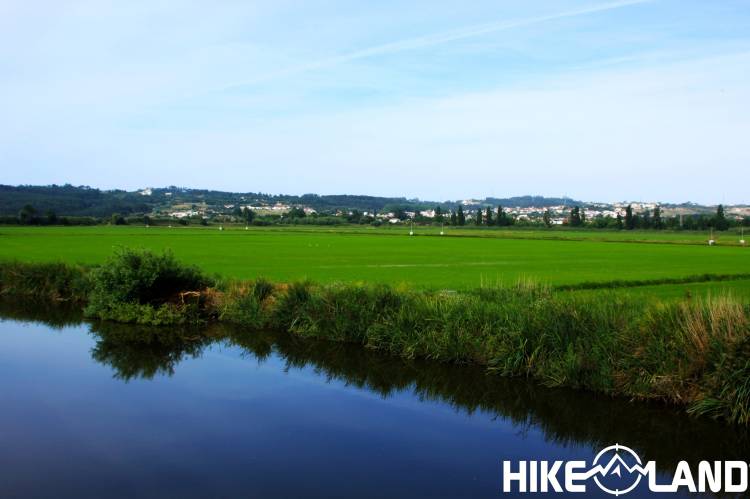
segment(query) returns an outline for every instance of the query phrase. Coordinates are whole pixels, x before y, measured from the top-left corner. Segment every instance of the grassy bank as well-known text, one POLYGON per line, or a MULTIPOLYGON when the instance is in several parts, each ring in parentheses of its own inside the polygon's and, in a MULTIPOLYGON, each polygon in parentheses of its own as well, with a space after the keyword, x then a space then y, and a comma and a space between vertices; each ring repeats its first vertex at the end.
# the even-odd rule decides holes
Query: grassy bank
POLYGON ((685 407, 688 411, 743 424, 750 424, 750 304, 728 296, 660 302, 605 290, 589 293, 557 292, 549 287, 522 280, 511 286, 488 287, 458 292, 416 290, 406 286, 298 282, 278 285, 265 280, 224 282, 205 277, 198 269, 178 264, 170 254, 156 255, 146 252, 122 251, 99 268, 13 264, 0 265, 0 293, 49 300, 78 300, 88 316, 100 319, 158 325, 204 321, 222 321, 253 329, 285 330, 298 336, 355 343, 405 357, 481 365, 498 375, 530 377, 548 386, 567 386, 627 397, 660 400, 685 407))

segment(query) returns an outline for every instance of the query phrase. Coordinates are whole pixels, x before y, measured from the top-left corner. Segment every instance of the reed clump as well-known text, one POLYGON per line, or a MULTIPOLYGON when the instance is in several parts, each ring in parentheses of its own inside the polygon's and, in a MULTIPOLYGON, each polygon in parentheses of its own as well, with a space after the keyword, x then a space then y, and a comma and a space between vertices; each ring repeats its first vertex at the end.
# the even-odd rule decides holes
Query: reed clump
POLYGON ((88 276, 88 269, 80 266, 61 263, 27 263, 15 261, 0 263, 0 296, 6 296, 14 298, 22 298, 29 301, 64 302, 82 304, 86 302, 91 288, 88 276))
POLYGON ((750 424, 750 305, 730 296, 674 301, 648 300, 604 289, 594 294, 567 293, 527 280, 511 286, 487 286, 464 292, 428 291, 379 284, 339 283, 324 285, 306 281, 278 285, 260 278, 250 282, 217 283, 193 268, 180 265, 170 254, 156 255, 128 250, 118 252, 106 265, 89 271, 77 267, 0 264, 0 290, 6 294, 25 294, 38 285, 46 297, 79 296, 89 317, 113 321, 160 325, 220 320, 254 330, 275 329, 303 337, 353 343, 409 358, 425 358, 444 362, 477 364, 498 375, 530 377, 548 386, 566 386, 633 398, 658 400, 684 407, 693 414, 714 417, 740 424, 750 424), (44 278, 49 271, 60 275, 44 278))

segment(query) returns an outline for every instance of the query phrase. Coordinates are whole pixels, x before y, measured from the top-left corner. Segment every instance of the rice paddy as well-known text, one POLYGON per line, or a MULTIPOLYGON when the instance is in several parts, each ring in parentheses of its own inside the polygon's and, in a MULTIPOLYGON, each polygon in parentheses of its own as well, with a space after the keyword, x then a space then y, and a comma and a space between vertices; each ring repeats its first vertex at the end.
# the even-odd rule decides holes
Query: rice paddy
MULTIPOLYGON (((485 285, 508 284, 524 279, 555 285, 619 281, 680 279, 701 274, 737 275, 750 273, 750 249, 734 244, 732 233, 721 234, 720 245, 712 247, 701 243, 703 235, 697 233, 513 230, 447 230, 444 236, 439 236, 440 228, 418 228, 411 238, 405 228, 258 228, 230 227, 220 231, 217 227, 6 227, 0 228, 0 260, 16 260, 28 262, 62 262, 89 265, 100 264, 118 247, 144 248, 159 251, 169 248, 180 261, 196 265, 208 273, 231 279, 253 279, 261 275, 278 283, 308 279, 317 282, 371 282, 406 285, 427 289, 470 289, 485 285)), ((703 294, 726 290, 741 296, 750 296, 750 278, 711 282, 653 285, 628 288, 628 292, 644 292, 666 297, 684 296, 686 292, 703 294)))

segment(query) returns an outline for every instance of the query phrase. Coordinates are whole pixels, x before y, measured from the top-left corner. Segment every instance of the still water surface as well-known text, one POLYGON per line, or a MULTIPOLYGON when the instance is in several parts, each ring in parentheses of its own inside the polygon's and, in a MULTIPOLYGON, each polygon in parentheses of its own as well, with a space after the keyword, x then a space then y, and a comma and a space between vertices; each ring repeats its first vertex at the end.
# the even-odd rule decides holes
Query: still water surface
MULTIPOLYGON (((644 460, 656 460, 664 478, 679 460, 748 459, 749 449, 746 432, 709 421, 697 420, 656 405, 615 400, 567 390, 544 389, 522 380, 509 380, 487 375, 480 369, 403 361, 342 344, 304 341, 284 335, 249 333, 215 327, 206 331, 160 331, 129 326, 90 324, 57 316, 41 322, 16 313, 0 322, 0 497, 110 498, 319 497, 500 497, 502 459, 581 459, 590 462, 600 449, 616 442, 635 448, 644 460)), ((646 495, 642 486, 627 497, 646 495)), ((606 496, 590 486, 591 495, 606 496)))

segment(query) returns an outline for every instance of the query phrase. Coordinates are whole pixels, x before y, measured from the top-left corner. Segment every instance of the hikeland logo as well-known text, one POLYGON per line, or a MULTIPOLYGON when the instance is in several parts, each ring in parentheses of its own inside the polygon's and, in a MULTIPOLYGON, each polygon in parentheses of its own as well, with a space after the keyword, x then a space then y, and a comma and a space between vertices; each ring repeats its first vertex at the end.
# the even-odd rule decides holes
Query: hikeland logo
POLYGON ((503 492, 523 493, 554 492, 585 493, 593 477, 593 484, 606 493, 618 496, 626 494, 636 488, 645 476, 648 489, 652 492, 676 492, 681 489, 691 492, 707 492, 742 493, 748 491, 748 463, 744 461, 701 461, 694 471, 686 461, 679 461, 670 483, 657 483, 656 463, 652 460, 644 464, 638 454, 626 446, 615 444, 601 450, 590 465, 585 461, 503 461, 502 472, 503 492))

